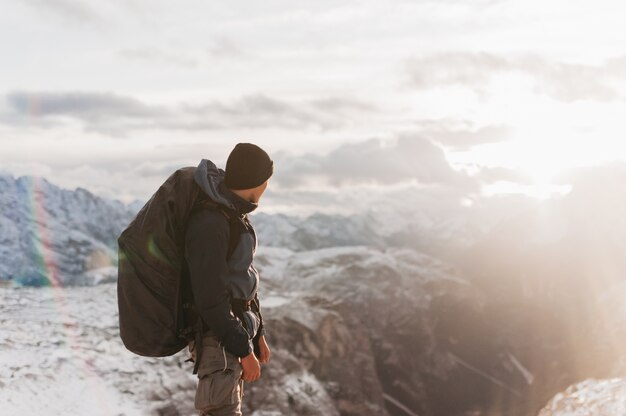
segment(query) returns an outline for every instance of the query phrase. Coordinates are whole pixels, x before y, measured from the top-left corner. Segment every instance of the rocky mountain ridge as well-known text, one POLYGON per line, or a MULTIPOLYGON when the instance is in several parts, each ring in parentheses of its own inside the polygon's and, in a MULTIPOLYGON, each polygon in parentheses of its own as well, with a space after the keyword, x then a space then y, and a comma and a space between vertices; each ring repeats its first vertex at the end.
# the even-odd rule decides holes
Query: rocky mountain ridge
MULTIPOLYGON (((116 280, 117 237, 130 222, 142 204, 138 202, 126 205, 118 201, 104 199, 84 189, 68 190, 60 188, 42 178, 25 176, 16 178, 0 173, 0 261, 0 284, 38 286, 50 284, 71 285, 87 285, 116 280)), ((462 225, 436 222, 424 217, 407 218, 401 223, 390 214, 374 214, 366 209, 352 215, 324 214, 318 213, 303 217, 278 214, 252 213, 252 219, 262 245, 288 248, 295 251, 300 251, 339 246, 364 245, 377 247, 406 246, 410 237, 418 234, 436 236, 442 234, 440 227, 446 228, 450 234, 450 241, 462 231, 462 225)), ((414 247, 428 245, 426 241, 422 241, 414 247)))

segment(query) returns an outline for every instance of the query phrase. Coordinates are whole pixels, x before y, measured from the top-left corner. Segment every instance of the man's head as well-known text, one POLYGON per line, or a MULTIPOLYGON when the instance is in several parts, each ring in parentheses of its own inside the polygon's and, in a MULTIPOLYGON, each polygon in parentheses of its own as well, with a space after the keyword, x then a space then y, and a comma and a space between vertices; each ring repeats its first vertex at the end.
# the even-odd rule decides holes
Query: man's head
POLYGON ((238 143, 231 152, 226 163, 224 182, 227 187, 240 196, 256 204, 267 187, 269 178, 273 175, 273 162, 267 153, 259 147, 250 143, 238 143))

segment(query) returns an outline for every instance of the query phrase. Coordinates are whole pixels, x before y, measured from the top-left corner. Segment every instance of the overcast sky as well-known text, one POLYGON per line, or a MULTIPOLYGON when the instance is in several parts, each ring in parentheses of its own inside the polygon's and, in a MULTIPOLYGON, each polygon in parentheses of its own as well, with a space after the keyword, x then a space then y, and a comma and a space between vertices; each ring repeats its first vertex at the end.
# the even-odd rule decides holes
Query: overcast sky
POLYGON ((19 2, 3 1, 0 17, 0 170, 16 175, 39 175, 67 188, 82 186, 104 196, 130 201, 148 197, 172 170, 208 158, 222 165, 233 146, 240 141, 254 142, 265 148, 277 161, 273 189, 294 192, 304 189, 319 191, 363 187, 414 186, 446 186, 473 193, 524 190, 541 196, 550 191, 553 180, 564 169, 626 159, 624 116, 626 93, 626 33, 623 29, 623 3, 616 1, 539 0, 413 1, 190 1, 131 0, 106 2, 87 0, 27 0, 19 2))

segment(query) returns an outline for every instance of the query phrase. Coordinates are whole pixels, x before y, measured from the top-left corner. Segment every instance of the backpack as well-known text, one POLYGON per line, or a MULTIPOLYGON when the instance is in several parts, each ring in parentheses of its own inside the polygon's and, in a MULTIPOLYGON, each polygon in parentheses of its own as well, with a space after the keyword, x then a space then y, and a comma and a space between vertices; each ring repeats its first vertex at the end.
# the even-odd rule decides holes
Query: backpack
POLYGON ((176 170, 160 187, 121 234, 118 239, 119 254, 117 287, 120 336, 126 348, 135 354, 151 357, 162 357, 175 354, 187 346, 190 340, 201 338, 202 323, 194 308, 184 248, 186 226, 193 209, 218 209, 230 222, 229 258, 237 244, 239 233, 235 232, 241 221, 233 211, 211 200, 194 181, 195 166, 176 170))

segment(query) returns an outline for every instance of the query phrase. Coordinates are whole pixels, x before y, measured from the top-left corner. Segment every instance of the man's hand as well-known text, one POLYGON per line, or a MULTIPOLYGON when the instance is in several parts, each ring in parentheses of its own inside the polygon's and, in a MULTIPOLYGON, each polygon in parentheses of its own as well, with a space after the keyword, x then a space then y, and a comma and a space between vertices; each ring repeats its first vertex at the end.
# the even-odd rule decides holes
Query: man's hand
POLYGON ((260 353, 259 362, 261 363, 265 363, 269 362, 271 352, 267 344, 264 336, 260 336, 258 341, 260 353))
POLYGON ((250 354, 240 360, 243 368, 243 373, 241 378, 245 381, 249 382, 256 381, 260 377, 261 373, 261 369, 260 364, 255 355, 253 351, 250 354))

